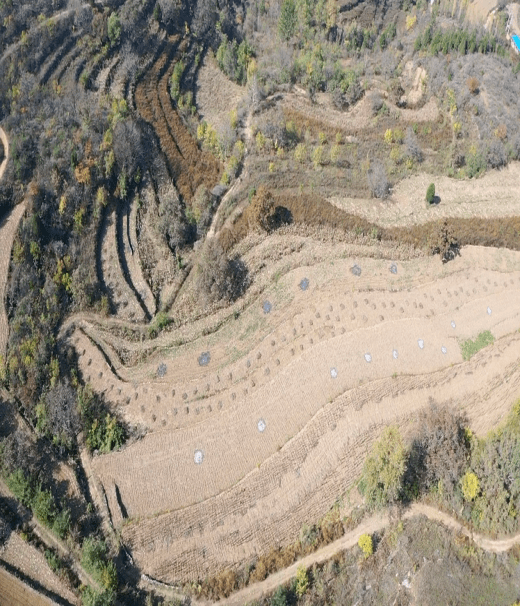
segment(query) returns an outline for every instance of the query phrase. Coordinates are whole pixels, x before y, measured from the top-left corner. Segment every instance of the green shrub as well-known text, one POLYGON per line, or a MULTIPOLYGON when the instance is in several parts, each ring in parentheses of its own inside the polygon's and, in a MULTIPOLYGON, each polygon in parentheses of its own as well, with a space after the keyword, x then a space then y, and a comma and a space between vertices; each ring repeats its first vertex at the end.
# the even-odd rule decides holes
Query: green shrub
POLYGON ((294 0, 283 0, 283 3, 281 7, 279 20, 278 23, 278 30, 281 38, 286 41, 290 39, 294 35, 298 19, 296 5, 294 0))
POLYGON ((466 165, 465 169, 466 175, 470 178, 478 177, 485 172, 487 165, 486 159, 484 155, 481 151, 477 150, 471 150, 469 154, 466 157, 466 165))
POLYGON ((288 603, 287 598, 287 590, 283 586, 279 586, 276 590, 273 595, 270 602, 270 606, 287 606, 288 603))
POLYGON ((82 550, 81 564, 105 589, 107 593, 112 593, 116 590, 118 582, 116 567, 113 562, 108 559, 108 549, 106 543, 100 540, 91 538, 87 538, 83 543, 82 550))
POLYGON ((467 471, 461 480, 461 484, 463 495, 466 501, 470 501, 474 500, 477 496, 480 490, 480 484, 478 478, 474 472, 467 471))
POLYGON ((88 572, 99 580, 100 575, 105 563, 105 561, 108 551, 108 549, 104 541, 92 538, 88 538, 83 541, 82 549, 81 564, 85 569, 88 572))
POLYGON ((82 421, 85 429, 86 443, 90 450, 98 450, 102 452, 108 452, 122 446, 126 438, 126 434, 124 428, 118 421, 116 417, 108 413, 106 408, 101 400, 93 391, 89 384, 84 387, 78 389, 78 405, 82 421))
POLYGON ((32 509, 34 514, 41 523, 48 527, 51 527, 56 514, 54 500, 50 491, 38 488, 32 502, 32 509))
POLYGON ((431 183, 428 187, 426 193, 426 201, 428 204, 432 204, 434 200, 435 196, 435 187, 434 183, 431 183))
POLYGON ((384 430, 380 440, 374 443, 370 455, 366 458, 363 469, 362 478, 359 485, 359 489, 363 494, 367 503, 373 507, 380 507, 400 499, 406 460, 406 451, 399 431, 396 426, 389 426, 384 430))
POLYGON ((173 321, 165 312, 159 311, 156 315, 153 321, 148 329, 149 336, 153 338, 155 337, 165 328, 173 321))
POLYGON ((82 594, 81 598, 82 602, 82 606, 112 606, 115 601, 115 596, 114 592, 107 591, 99 592, 94 589, 90 587, 86 587, 82 594))
POLYGON ((32 478, 21 469, 17 469, 6 478, 6 483, 8 487, 13 493, 25 506, 30 507, 32 503, 35 493, 34 484, 33 486, 32 478))
POLYGON ((118 581, 117 571, 115 565, 112 561, 109 561, 104 567, 101 573, 101 582, 105 589, 110 591, 114 591, 117 589, 118 581))
POLYGON ((60 558, 52 551, 50 549, 46 549, 44 553, 45 558, 50 568, 56 573, 60 570, 62 566, 62 562, 60 558))
POLYGON ((69 508, 64 508, 59 512, 55 515, 54 520, 52 524, 52 529, 55 534, 62 539, 66 537, 70 529, 71 523, 71 514, 69 508))
POLYGON ((303 566, 299 566, 297 570, 296 581, 296 588, 295 586, 296 595, 300 598, 306 593, 309 587, 309 581, 306 568, 303 566))
POLYGON ((110 40, 111 46, 115 46, 119 43, 121 35, 121 23, 118 14, 114 12, 110 16, 108 20, 108 35, 110 40))

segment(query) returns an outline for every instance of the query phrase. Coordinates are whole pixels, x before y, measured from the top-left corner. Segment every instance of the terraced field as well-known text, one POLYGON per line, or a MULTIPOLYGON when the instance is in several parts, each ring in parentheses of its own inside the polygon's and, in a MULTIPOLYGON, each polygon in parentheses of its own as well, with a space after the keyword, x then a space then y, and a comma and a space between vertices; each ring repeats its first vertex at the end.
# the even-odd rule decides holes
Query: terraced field
POLYGON ((53 601, 39 593, 20 580, 15 576, 0 567, 0 604, 7 606, 57 606, 57 602, 53 601))
POLYGON ((467 410, 473 430, 481 433, 501 420, 520 386, 518 335, 520 313, 515 304, 520 288, 520 254, 503 250, 465 248, 462 257, 446 266, 427 258, 397 262, 347 256, 336 243, 323 263, 308 264, 307 251, 300 256, 300 267, 288 272, 247 306, 238 320, 230 321, 214 334, 193 338, 183 346, 173 345, 180 335, 174 332, 164 336, 145 361, 126 366, 117 360, 116 349, 122 350, 122 343, 85 321, 73 336, 85 378, 111 398, 128 421, 149 427, 147 437, 117 453, 94 458, 92 465, 107 494, 110 511, 116 525, 129 515, 130 521, 122 526, 122 535, 145 572, 164 581, 202 577, 217 571, 225 564, 251 558, 275 544, 293 541, 305 520, 319 518, 356 479, 366 451, 382 426, 393 421, 406 427, 416 412, 428 405, 429 396, 441 401, 452 399, 467 410), (498 341, 468 362, 463 362, 458 342, 489 329, 498 341), (362 269, 359 277, 350 271, 356 263, 362 269), (91 346, 93 341, 103 345, 103 352, 91 346), (299 286, 308 279, 306 291, 299 286))

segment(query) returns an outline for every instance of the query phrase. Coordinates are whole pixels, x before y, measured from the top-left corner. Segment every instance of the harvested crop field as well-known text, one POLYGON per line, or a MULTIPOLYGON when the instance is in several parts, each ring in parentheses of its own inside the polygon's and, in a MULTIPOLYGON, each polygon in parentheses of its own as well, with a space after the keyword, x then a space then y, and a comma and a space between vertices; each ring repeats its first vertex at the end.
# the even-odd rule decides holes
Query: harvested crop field
POLYGON ((65 587, 63 583, 50 568, 43 554, 34 547, 22 540, 17 533, 12 533, 3 550, 0 554, 0 562, 6 563, 13 569, 20 571, 27 578, 36 581, 44 590, 61 598, 71 603, 75 603, 76 599, 75 595, 65 587))
MULTIPOLYGON (((321 517, 357 477, 365 454, 383 425, 394 422, 405 428, 430 397, 467 409, 473 430, 483 433, 500 421, 518 392, 520 381, 518 366, 520 314, 516 302, 520 292, 520 253, 499 249, 464 247, 462 255, 445 266, 432 257, 393 261, 341 254, 341 244, 337 242, 329 256, 314 264, 308 261, 276 278, 232 323, 225 323, 217 332, 194 339, 181 346, 173 345, 175 333, 166 333, 159 347, 142 362, 127 368, 119 362, 116 376, 105 360, 116 357, 114 350, 102 354, 91 344, 104 336, 87 324, 75 333, 82 371, 98 391, 104 391, 129 421, 146 425, 150 431, 144 438, 121 451, 93 458, 92 468, 103 485, 114 522, 122 525, 121 531, 136 560, 146 573, 165 581, 200 578, 295 539, 303 522, 321 517), (464 363, 459 343, 486 330, 491 332, 497 341, 464 363)), ((314 258, 319 256, 319 244, 314 244, 314 258)), ((269 246, 275 248, 276 235, 269 246)))

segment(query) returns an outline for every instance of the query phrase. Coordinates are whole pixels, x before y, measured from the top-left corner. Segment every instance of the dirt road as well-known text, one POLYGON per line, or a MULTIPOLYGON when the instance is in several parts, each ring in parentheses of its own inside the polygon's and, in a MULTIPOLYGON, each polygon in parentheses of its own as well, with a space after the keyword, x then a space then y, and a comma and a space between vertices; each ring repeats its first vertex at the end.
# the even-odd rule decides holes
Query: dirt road
MULTIPOLYGON (((4 355, 6 350, 8 335, 8 323, 4 303, 8 274, 12 246, 19 222, 25 209, 25 204, 22 203, 13 209, 4 219, 0 226, 0 355, 4 355)), ((4 148, 4 159, 0 165, 0 181, 2 178, 6 168, 9 157, 9 142, 5 132, 0 126, 0 135, 4 148)))
MULTIPOLYGON (((355 546, 360 536, 365 533, 370 534, 381 530, 390 523, 388 513, 382 512, 365 519, 357 528, 347 533, 341 538, 293 564, 289 567, 270 576, 262 582, 254 584, 236 593, 227 599, 221 600, 217 603, 221 606, 242 606, 256 600, 273 591, 280 585, 295 577, 298 567, 302 566, 307 569, 314 564, 322 563, 330 559, 336 554, 355 546)), ((498 540, 489 539, 479 534, 474 534, 449 515, 433 507, 419 503, 411 506, 403 515, 403 519, 409 519, 415 516, 422 515, 472 539, 478 546, 485 550, 497 553, 506 551, 520 541, 520 533, 506 539, 498 540)), ((209 606, 210 602, 197 601, 195 606, 209 606)))

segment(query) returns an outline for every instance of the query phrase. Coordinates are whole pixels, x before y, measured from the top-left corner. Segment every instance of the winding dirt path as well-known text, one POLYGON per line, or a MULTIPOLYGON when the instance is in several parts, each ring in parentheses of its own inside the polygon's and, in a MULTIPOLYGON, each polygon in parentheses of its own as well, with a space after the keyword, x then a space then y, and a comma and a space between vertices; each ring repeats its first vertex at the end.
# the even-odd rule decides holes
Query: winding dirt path
MULTIPOLYGON (((335 555, 356 545, 359 538, 363 533, 372 534, 385 528, 390 522, 389 514, 385 511, 374 515, 362 521, 359 526, 348 532, 339 539, 322 548, 316 552, 299 560, 290 566, 270 576, 263 581, 249 586, 227 598, 221 600, 217 603, 222 606, 240 606, 260 599, 291 579, 296 576, 297 569, 301 566, 307 569, 313 565, 322 563, 330 559, 335 555)), ((491 539, 479 534, 473 533, 448 514, 426 504, 416 503, 406 510, 401 519, 408 519, 421 515, 440 523, 457 533, 461 533, 470 538, 482 549, 495 553, 500 553, 508 550, 520 541, 520 533, 505 539, 491 539)), ((197 601, 193 603, 199 606, 209 606, 210 602, 197 601)))

